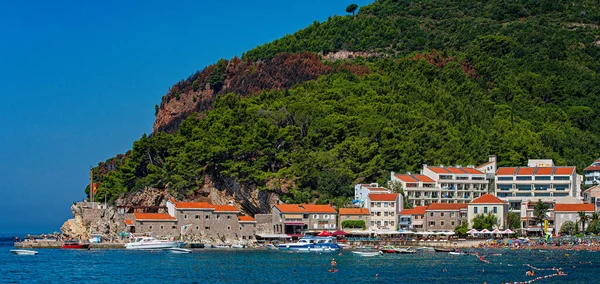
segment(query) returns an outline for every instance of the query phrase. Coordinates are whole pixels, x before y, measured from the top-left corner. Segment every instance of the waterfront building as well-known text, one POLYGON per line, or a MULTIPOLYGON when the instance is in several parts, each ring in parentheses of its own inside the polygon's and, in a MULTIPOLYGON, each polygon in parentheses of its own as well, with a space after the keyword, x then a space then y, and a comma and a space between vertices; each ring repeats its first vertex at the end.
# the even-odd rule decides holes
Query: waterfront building
POLYGON ((466 167, 456 166, 457 167, 431 166, 424 165, 420 174, 397 174, 391 171, 391 182, 400 182, 409 202, 414 206, 426 206, 432 203, 466 203, 488 192, 489 182, 486 178, 486 174, 478 170, 471 166, 466 167))
POLYGON ((458 203, 431 203, 425 210, 425 231, 435 232, 448 231, 454 231, 455 227, 467 222, 467 218, 468 204, 458 203))
POLYGON ((382 187, 377 183, 372 183, 368 184, 355 184, 355 196, 353 202, 356 206, 360 207, 367 208, 366 201, 368 198, 369 194, 388 194, 392 192, 389 189, 382 187))
POLYGON ((495 155, 490 155, 487 162, 475 167, 475 169, 485 174, 486 174, 486 178, 489 180, 493 180, 494 177, 497 169, 497 159, 495 155))
POLYGON ((239 226, 240 235, 242 240, 251 240, 255 239, 256 230, 257 224, 256 220, 250 216, 246 215, 242 215, 238 217, 239 219, 239 226))
MULTIPOLYGON (((583 192, 583 199, 585 203, 591 203, 595 204, 599 202, 600 202, 600 185, 596 185, 589 188, 583 192)), ((598 207, 597 204, 596 207, 598 207)))
MULTIPOLYGON (((595 212, 594 204, 568 204, 556 203, 554 207, 555 220, 555 224, 556 232, 560 232, 560 229, 565 221, 571 221, 577 224, 578 232, 581 230, 581 226, 579 222, 579 212, 582 211, 586 213, 586 215, 591 216, 593 212, 595 212)), ((584 230, 589 224, 589 222, 586 222, 584 230)))
MULTIPOLYGON (((521 223, 521 230, 526 234, 534 233, 540 235, 543 228, 543 224, 538 222, 534 214, 535 206, 538 201, 530 200, 521 201, 522 203, 519 210, 521 223)), ((545 218, 547 222, 548 228, 547 232, 553 232, 555 220, 554 219, 554 202, 549 202, 544 202, 548 207, 548 211, 545 218)), ((570 197, 566 197, 561 199, 562 200, 570 197)), ((571 202, 566 200, 563 202, 571 202)))
POLYGON ((330 205, 296 204, 277 204, 272 207, 272 221, 274 234, 286 234, 291 237, 298 238, 305 232, 316 232, 324 230, 335 231, 336 227, 337 211, 330 205))
POLYGON ((406 209, 402 210, 399 214, 399 229, 408 230, 419 232, 425 231, 425 225, 424 227, 425 217, 425 211, 428 206, 416 206, 411 209, 406 209))
POLYGON ((125 220, 126 225, 130 228, 130 232, 141 235, 149 234, 153 236, 165 237, 169 237, 178 236, 177 231, 177 219, 174 217, 166 213, 133 213, 133 220, 125 220))
POLYGON ((579 197, 580 187, 579 180, 574 167, 556 167, 551 160, 530 160, 527 167, 501 167, 497 170, 495 178, 495 194, 500 198, 509 202, 511 210, 520 211, 522 201, 536 201, 540 199, 545 202, 555 202, 557 198, 568 196, 579 197))
POLYGON ((483 214, 492 214, 496 216, 497 220, 497 228, 502 230, 507 228, 508 204, 497 197, 491 194, 485 194, 480 197, 473 200, 468 204, 468 210, 467 214, 468 218, 468 227, 472 228, 473 223, 473 219, 478 215, 483 214))
POLYGON ((600 159, 597 159, 589 166, 584 169, 584 183, 586 187, 589 187, 600 184, 600 159))
POLYGON ((167 207, 170 213, 174 210, 182 236, 197 236, 212 239, 241 239, 242 233, 240 226, 239 219, 240 211, 232 205, 216 205, 205 202, 177 202, 167 201, 167 207))
POLYGON ((361 220, 365 222, 365 226, 368 227, 370 223, 370 216, 369 209, 367 208, 340 208, 339 211, 338 224, 338 228, 343 229, 345 228, 342 225, 343 221, 350 220, 361 220))
POLYGON ((375 230, 396 230, 397 222, 398 218, 397 213, 403 210, 402 195, 395 193, 389 193, 387 194, 371 194, 369 195, 366 203, 370 213, 370 223, 368 227, 375 230))

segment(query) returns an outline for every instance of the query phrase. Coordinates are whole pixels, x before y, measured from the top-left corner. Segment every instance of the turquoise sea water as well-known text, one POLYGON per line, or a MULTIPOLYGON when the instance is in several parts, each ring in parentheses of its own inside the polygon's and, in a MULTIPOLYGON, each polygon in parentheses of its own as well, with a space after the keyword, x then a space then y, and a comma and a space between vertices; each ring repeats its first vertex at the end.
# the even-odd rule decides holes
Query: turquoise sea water
MULTIPOLYGON (((11 254, 12 239, 0 239, 0 283, 374 283, 495 283, 532 280, 524 275, 528 268, 522 265, 527 263, 540 268, 562 267, 568 276, 543 279, 533 283, 597 283, 600 261, 600 252, 548 251, 542 252, 536 251, 480 250, 492 264, 485 264, 473 256, 457 256, 431 252, 406 255, 397 254, 372 257, 363 257, 344 251, 341 256, 331 253, 300 253, 279 251, 200 249, 191 254, 175 254, 157 251, 93 250, 36 249, 40 253, 35 256, 20 256, 11 254), (332 257, 337 260, 339 272, 333 273, 328 272, 332 257), (492 256, 499 252, 502 256, 492 256)), ((536 271, 536 276, 552 275, 555 271, 536 271)))

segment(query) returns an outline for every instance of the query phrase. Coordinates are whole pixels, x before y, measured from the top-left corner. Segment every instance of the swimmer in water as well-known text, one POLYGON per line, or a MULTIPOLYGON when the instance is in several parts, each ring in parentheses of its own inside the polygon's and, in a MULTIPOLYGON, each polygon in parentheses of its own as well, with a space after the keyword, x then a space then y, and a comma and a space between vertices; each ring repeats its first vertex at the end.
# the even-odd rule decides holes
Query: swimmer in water
POLYGON ((332 271, 333 272, 337 271, 336 270, 337 263, 336 263, 335 259, 332 259, 331 263, 332 271))

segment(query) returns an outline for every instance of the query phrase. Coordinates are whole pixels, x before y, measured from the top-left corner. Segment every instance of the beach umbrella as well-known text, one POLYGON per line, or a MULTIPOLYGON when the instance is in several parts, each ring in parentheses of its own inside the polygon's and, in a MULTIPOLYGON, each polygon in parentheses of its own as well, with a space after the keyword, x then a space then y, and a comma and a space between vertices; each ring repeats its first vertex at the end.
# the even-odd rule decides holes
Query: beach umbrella
POLYGON ((479 231, 475 229, 472 229, 468 231, 467 234, 478 234, 479 232, 479 231))
POLYGON ((323 231, 321 232, 316 236, 332 236, 332 234, 326 231, 323 231))
POLYGON ((480 233, 485 234, 491 233, 490 232, 490 231, 486 229, 482 229, 484 230, 480 231, 480 233))
POLYGON ((503 232, 498 229, 495 229, 491 232, 494 234, 499 234, 503 232))
POLYGON ((507 229, 505 230, 501 233, 506 234, 512 234, 515 232, 509 229, 507 229))
POLYGON ((349 234, 345 232, 340 230, 338 230, 333 233, 331 234, 334 236, 344 236, 349 234))

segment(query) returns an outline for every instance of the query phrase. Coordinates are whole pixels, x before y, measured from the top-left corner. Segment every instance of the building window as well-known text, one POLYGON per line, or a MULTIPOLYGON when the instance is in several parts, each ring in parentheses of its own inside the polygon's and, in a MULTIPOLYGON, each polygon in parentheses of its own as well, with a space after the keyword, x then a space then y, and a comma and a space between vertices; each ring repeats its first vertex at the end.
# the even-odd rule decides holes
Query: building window
POLYGON ((381 221, 377 221, 377 225, 381 225, 381 221))
POLYGON ((200 216, 199 215, 195 215, 195 219, 199 219, 200 216))
POLYGON ((394 216, 395 214, 395 212, 390 212, 390 216, 394 216))
POLYGON ((303 219, 308 219, 309 218, 309 214, 303 214, 303 219))
POLYGON ((387 202, 382 203, 384 204, 384 207, 389 207, 389 203, 387 202))
POLYGON ((220 219, 220 215, 217 214, 216 217, 216 219, 220 219))
POLYGON ((316 229, 318 229, 318 224, 313 224, 313 228, 316 229))
POLYGON ((318 219, 318 215, 314 214, 316 215, 313 215, 313 219, 318 219))
POLYGON ((375 207, 374 203, 375 204, 376 203, 372 202, 370 203, 371 207, 375 207))
POLYGON ((451 226, 455 226, 455 222, 453 221, 451 221, 451 226))
POLYGON ((389 222, 388 221, 384 221, 384 226, 388 226, 389 224, 389 222))
POLYGON ((389 216, 389 213, 388 212, 384 212, 384 216, 389 216))
POLYGON ((209 215, 205 215, 205 219, 209 219, 209 215))
POLYGON ((239 230, 242 231, 243 229, 242 225, 241 227, 240 225, 239 230))
POLYGON ((499 213, 497 212, 497 208, 495 205, 493 208, 493 212, 495 213, 499 213))
POLYGON ((150 225, 147 227, 151 230, 152 229, 152 225, 150 225))
POLYGON ((570 180, 570 176, 556 176, 555 175, 554 180, 570 180))
POLYGON ((530 176, 517 176, 516 180, 532 180, 532 177, 530 176))
POLYGON ((229 226, 227 226, 227 230, 230 230, 232 228, 229 226))
POLYGON ((227 219, 231 219, 231 215, 230 217, 228 214, 227 219))
POLYGON ((432 212, 430 212, 430 217, 433 217, 434 215, 434 213, 432 212))
POLYGON ((390 225, 393 226, 394 226, 394 221, 390 221, 390 225))
POLYGON ((440 215, 442 217, 444 217, 444 212, 441 212, 440 215))
POLYGON ((196 226, 196 230, 199 230, 199 226, 196 226))
POLYGON ((184 215, 184 219, 187 219, 189 217, 186 215, 184 215))
POLYGON ((377 212, 377 216, 381 216, 381 212, 377 212))
POLYGON ((161 224, 160 229, 163 230, 164 228, 163 224, 162 226, 161 224))
POLYGON ((323 228, 326 229, 328 228, 328 224, 324 224, 323 228))
POLYGON ((435 226, 435 221, 430 221, 429 225, 431 226, 435 226))
POLYGON ((488 208, 486 205, 484 208, 484 213, 488 213, 488 208))
POLYGON ((455 212, 451 212, 450 215, 452 217, 456 216, 455 215, 455 212))
POLYGON ((371 221, 371 226, 374 226, 375 225, 375 221, 371 221))
POLYGON ((371 212, 371 216, 375 216, 375 212, 371 212))
POLYGON ((445 222, 443 221, 440 222, 441 226, 444 226, 445 222))
POLYGON ((474 207, 474 213, 477 214, 478 212, 478 207, 474 207))
POLYGON ((207 226, 206 225, 205 230, 210 230, 210 228, 211 227, 207 226))

